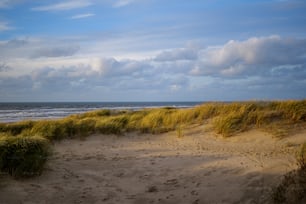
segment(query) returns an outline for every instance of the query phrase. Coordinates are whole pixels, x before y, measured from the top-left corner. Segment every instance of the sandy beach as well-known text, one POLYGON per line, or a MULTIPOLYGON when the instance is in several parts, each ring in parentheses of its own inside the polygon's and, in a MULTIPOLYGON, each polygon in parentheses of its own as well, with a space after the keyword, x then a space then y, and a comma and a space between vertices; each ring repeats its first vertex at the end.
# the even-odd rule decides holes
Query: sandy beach
POLYGON ((175 204, 182 203, 198 204, 203 203, 269 203, 271 189, 279 182, 283 175, 296 167, 295 153, 301 143, 306 141, 305 130, 301 131, 295 135, 281 139, 274 138, 267 133, 257 130, 252 130, 226 139, 213 133, 204 126, 194 126, 183 130, 183 136, 179 138, 175 132, 154 135, 150 134, 127 133, 119 136, 113 135, 93 135, 83 139, 69 139, 54 143, 54 152, 48 162, 42 175, 34 178, 15 180, 6 175, 2 175, 0 179, 0 198, 1 204, 25 203, 25 204, 44 203, 105 203, 109 204, 118 203, 136 204, 153 203, 175 204))

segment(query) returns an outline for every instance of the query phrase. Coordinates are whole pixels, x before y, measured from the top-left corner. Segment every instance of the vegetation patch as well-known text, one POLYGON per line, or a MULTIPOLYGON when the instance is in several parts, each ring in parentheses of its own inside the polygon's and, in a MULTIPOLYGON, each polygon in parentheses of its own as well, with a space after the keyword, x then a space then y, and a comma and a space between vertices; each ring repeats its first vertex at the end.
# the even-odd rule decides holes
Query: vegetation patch
POLYGON ((176 131, 178 137, 183 137, 182 127, 187 127, 191 125, 199 125, 206 124, 208 120, 212 122, 213 131, 225 137, 228 137, 255 127, 260 128, 277 136, 282 137, 288 135, 291 129, 297 125, 304 127, 306 126, 306 100, 299 101, 249 102, 243 102, 223 103, 219 102, 213 103, 207 103, 191 108, 185 109, 167 108, 146 109, 135 111, 124 111, 98 110, 76 115, 72 115, 62 119, 54 120, 30 121, 25 121, 14 123, 0 123, 1 147, 1 170, 9 173, 13 175, 22 175, 23 170, 27 175, 29 172, 40 172, 42 166, 46 160, 49 144, 47 141, 61 140, 66 138, 83 137, 96 133, 109 134, 122 134, 126 132, 135 131, 154 134, 172 131, 176 131), (7 158, 23 158, 23 160, 11 159, 7 158), (37 156, 41 153, 41 157, 37 156))
POLYGON ((15 177, 29 177, 33 176, 40 175, 43 169, 45 163, 50 153, 50 144, 48 140, 42 137, 35 136, 31 137, 18 137, 20 136, 15 137, 2 135, 0 138, 0 168, 1 172, 7 173, 15 177))
POLYGON ((304 143, 301 148, 297 155, 297 160, 299 168, 290 172, 285 175, 281 182, 277 187, 273 189, 272 196, 274 203, 306 203, 306 143, 304 143))

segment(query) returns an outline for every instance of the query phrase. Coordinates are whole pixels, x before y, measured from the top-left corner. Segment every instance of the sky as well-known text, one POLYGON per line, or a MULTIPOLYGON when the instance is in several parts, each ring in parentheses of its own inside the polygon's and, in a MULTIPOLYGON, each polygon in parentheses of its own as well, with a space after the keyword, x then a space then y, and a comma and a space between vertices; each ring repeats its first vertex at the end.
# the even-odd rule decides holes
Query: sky
POLYGON ((137 0, 11 0, 0 0, 0 102, 81 101, 214 101, 306 99, 306 0, 137 0))

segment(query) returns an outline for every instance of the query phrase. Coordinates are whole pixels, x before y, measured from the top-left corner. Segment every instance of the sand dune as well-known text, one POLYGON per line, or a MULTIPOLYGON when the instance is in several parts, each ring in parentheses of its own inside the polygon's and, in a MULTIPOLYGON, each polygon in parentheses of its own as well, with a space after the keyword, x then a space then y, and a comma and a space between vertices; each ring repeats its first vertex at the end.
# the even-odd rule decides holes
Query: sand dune
POLYGON ((140 204, 149 203, 182 204, 189 203, 193 204, 206 203, 269 203, 270 189, 277 184, 284 173, 296 168, 296 162, 294 154, 300 144, 306 141, 306 131, 284 139, 276 139, 264 132, 254 130, 226 139, 216 136, 202 126, 198 126, 183 130, 183 138, 178 138, 175 132, 157 135, 139 135, 135 133, 130 133, 122 136, 108 135, 93 135, 83 140, 64 140, 54 145, 54 154, 48 162, 46 169, 40 177, 22 180, 14 180, 5 175, 1 175, 0 186, 0 199, 1 203, 117 203, 129 203, 140 204))

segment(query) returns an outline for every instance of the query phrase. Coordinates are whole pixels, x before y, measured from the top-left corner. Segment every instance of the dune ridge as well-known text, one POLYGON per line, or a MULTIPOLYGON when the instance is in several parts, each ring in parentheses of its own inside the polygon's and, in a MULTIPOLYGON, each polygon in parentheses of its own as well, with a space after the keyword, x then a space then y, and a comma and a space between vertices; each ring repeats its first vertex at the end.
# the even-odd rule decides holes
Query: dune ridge
POLYGON ((288 101, 288 102, 213 104, 208 104, 190 109, 179 109, 167 108, 129 112, 112 112, 108 110, 97 111, 53 121, 27 121, 19 123, 1 124, 1 137, 0 151, 2 156, 1 165, 11 170, 0 175, 0 203, 167 203, 273 203, 273 191, 282 181, 285 174, 300 168, 297 162, 296 153, 306 141, 305 110, 305 101, 288 101), (51 152, 38 166, 39 172, 22 172, 24 166, 18 166, 20 160, 31 164, 31 158, 38 162, 42 152, 33 151, 33 143, 39 151, 49 148, 41 148, 40 142, 45 145, 48 140, 51 152), (14 149, 19 151, 17 159, 14 149), (278 128, 283 129, 280 135, 278 128), (9 147, 11 154, 6 153, 9 147), (17 168, 19 174, 14 174, 17 168), (12 155, 15 160, 11 163, 12 155), (15 177, 8 177, 10 173, 15 177))

